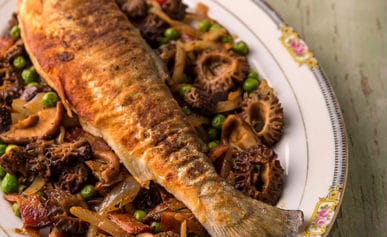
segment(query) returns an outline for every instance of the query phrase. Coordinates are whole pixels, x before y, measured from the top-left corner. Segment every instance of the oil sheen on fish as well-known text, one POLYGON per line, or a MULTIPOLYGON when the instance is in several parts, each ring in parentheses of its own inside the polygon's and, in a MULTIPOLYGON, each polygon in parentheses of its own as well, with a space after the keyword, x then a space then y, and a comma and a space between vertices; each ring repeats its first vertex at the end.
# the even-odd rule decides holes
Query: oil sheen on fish
POLYGON ((38 72, 58 92, 68 109, 70 108, 87 124, 84 128, 103 137, 115 152, 132 175, 145 187, 151 179, 161 185, 189 208, 212 236, 294 236, 302 222, 302 212, 282 210, 244 196, 218 176, 210 161, 203 152, 203 144, 188 123, 184 115, 163 81, 166 75, 160 62, 143 40, 138 32, 130 23, 112 0, 18 0, 18 16, 26 48, 38 72))

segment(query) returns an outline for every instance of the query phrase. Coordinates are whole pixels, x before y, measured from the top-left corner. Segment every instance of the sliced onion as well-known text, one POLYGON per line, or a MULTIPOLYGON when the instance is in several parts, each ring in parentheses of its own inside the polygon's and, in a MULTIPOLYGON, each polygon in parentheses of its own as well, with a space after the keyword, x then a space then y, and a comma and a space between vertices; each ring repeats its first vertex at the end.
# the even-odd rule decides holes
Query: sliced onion
POLYGON ((114 223, 105 217, 102 216, 95 212, 89 210, 85 208, 76 206, 74 206, 70 208, 70 213, 83 221, 88 222, 89 224, 97 226, 100 229, 112 235, 113 236, 134 236, 127 233, 114 223))
POLYGON ((134 200, 140 190, 141 187, 139 183, 131 176, 129 176, 118 185, 115 187, 113 189, 104 199, 100 205, 98 212, 102 215, 106 215, 109 212, 119 209, 119 206, 123 206, 134 200))
POLYGON ((179 41, 177 41, 176 44, 176 51, 174 68, 171 79, 169 82, 170 85, 173 85, 178 83, 181 79, 183 77, 185 64, 186 60, 186 52, 185 52, 183 44, 179 41))
POLYGON ((216 104, 215 112, 217 113, 221 113, 231 111, 236 109, 240 107, 240 100, 234 100, 232 101, 229 100, 225 101, 221 101, 216 104))
POLYGON ((37 176, 28 188, 24 190, 23 194, 29 196, 27 195, 32 195, 36 193, 42 188, 44 187, 45 183, 44 179, 40 176, 37 176))
POLYGON ((193 40, 195 41, 191 41, 184 44, 185 51, 188 52, 196 51, 200 51, 211 48, 217 48, 218 46, 215 42, 211 41, 199 40, 193 40))
POLYGON ((187 237, 187 222, 185 219, 181 224, 180 233, 180 237, 187 237))
POLYGON ((201 32, 189 25, 181 22, 180 21, 176 21, 172 19, 160 9, 156 8, 157 7, 153 7, 148 11, 151 13, 156 15, 164 21, 166 22, 174 28, 181 34, 186 34, 190 36, 197 37, 201 35, 201 32))

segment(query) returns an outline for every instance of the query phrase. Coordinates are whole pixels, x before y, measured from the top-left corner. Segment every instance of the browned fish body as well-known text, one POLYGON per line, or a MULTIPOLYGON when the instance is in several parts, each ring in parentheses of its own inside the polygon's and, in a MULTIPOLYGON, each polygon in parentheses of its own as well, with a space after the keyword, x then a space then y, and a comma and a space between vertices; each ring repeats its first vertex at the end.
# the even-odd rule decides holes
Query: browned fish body
POLYGON ((151 179, 163 186, 191 210, 212 236, 294 236, 302 222, 302 211, 285 211, 246 197, 229 185, 217 175, 212 165, 202 150, 203 145, 187 121, 162 79, 166 75, 157 59, 136 30, 127 20, 112 0, 19 0, 18 11, 22 34, 28 52, 37 70, 51 86, 55 88, 68 108, 73 109, 85 123, 84 128, 103 137, 116 153, 130 172, 145 187, 151 179))

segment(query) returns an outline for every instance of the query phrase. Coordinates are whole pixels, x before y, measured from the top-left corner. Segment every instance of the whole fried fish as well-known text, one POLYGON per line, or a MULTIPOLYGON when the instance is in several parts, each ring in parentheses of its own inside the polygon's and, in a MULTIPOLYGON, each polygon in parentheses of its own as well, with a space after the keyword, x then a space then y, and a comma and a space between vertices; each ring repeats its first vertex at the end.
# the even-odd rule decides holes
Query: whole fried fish
POLYGON ((302 212, 282 210, 247 197, 229 185, 218 176, 210 161, 203 152, 203 144, 197 136, 163 81, 166 75, 160 62, 143 40, 138 32, 130 23, 112 0, 18 0, 18 16, 26 48, 38 72, 59 94, 67 108, 76 112, 83 122, 84 128, 90 132, 101 135, 120 158, 122 162, 134 177, 145 187, 151 179, 161 185, 189 208, 212 236, 294 236, 302 222, 302 212))

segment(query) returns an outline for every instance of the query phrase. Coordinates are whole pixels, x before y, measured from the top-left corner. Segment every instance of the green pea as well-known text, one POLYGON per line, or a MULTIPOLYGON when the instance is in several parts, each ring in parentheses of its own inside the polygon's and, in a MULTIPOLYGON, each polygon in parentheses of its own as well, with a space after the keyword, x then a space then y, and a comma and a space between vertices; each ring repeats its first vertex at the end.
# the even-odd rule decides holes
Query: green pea
POLYGON ((21 217, 21 215, 18 203, 16 202, 12 204, 12 210, 15 215, 15 216, 20 217, 21 217))
POLYGON ((232 42, 233 38, 229 35, 228 35, 221 37, 221 42, 223 43, 227 43, 232 42))
POLYGON ((88 200, 92 199, 96 194, 96 191, 94 186, 89 184, 90 185, 86 185, 81 189, 80 194, 81 195, 83 199, 88 200))
POLYGON ((38 86, 39 84, 39 83, 34 81, 34 82, 29 83, 25 86, 27 87, 38 86))
POLYGON ((231 49, 237 53, 244 56, 248 54, 249 50, 249 49, 247 45, 244 41, 241 41, 234 43, 231 49))
POLYGON ((21 75, 23 80, 25 84, 29 84, 30 83, 35 82, 38 77, 38 75, 35 69, 33 68, 35 67, 31 67, 31 68, 23 70, 21 75))
POLYGON ((185 74, 184 73, 181 79, 181 83, 188 83, 192 80, 185 74))
POLYGON ((190 115, 192 113, 188 106, 184 106, 183 105, 182 110, 186 115, 190 115))
POLYGON ((158 222, 153 222, 149 225, 154 228, 156 234, 157 233, 161 231, 161 224, 158 222))
POLYGON ((166 37, 162 37, 161 42, 160 40, 160 45, 163 46, 169 42, 169 41, 166 37))
POLYGON ((248 75, 248 76, 246 77, 251 78, 258 80, 259 78, 259 76, 257 72, 255 71, 251 71, 248 75))
POLYGON ((5 152, 7 145, 2 143, 1 145, 0 143, 0 156, 2 156, 5 152))
POLYGON ((216 24, 214 25, 212 25, 209 30, 210 31, 217 30, 221 29, 221 26, 216 24))
POLYGON ((220 114, 219 114, 215 116, 214 116, 211 122, 211 125, 215 128, 220 129, 222 126, 226 118, 224 115, 220 114))
POLYGON ((171 28, 166 29, 164 33, 165 38, 169 40, 169 41, 172 40, 178 39, 180 35, 179 34, 174 28, 170 27, 171 28))
POLYGON ((0 179, 2 179, 6 174, 6 173, 3 167, 1 165, 0 168, 0 179))
POLYGON ((142 222, 143 222, 143 220, 145 217, 147 213, 143 210, 136 210, 133 215, 133 216, 137 221, 142 222))
POLYGON ((198 27, 199 31, 206 32, 210 29, 211 25, 210 21, 206 20, 203 20, 198 23, 198 27))
POLYGON ((179 90, 179 94, 183 97, 184 97, 186 93, 192 89, 192 86, 190 85, 184 85, 186 86, 182 86, 179 90))
POLYGON ((13 61, 13 66, 17 69, 22 69, 26 66, 27 62, 23 56, 20 56, 16 57, 13 61))
POLYGON ((7 153, 11 151, 12 149, 17 148, 17 145, 11 144, 7 145, 7 146, 5 150, 5 153, 7 153))
POLYGON ((59 99, 56 93, 54 92, 47 92, 43 97, 41 103, 42 101, 43 107, 47 108, 55 106, 57 102, 59 99))
POLYGON ((208 132, 208 138, 209 140, 213 140, 217 139, 219 134, 217 129, 212 127, 210 129, 209 127, 207 134, 208 132))
POLYGON ((215 140, 213 141, 212 141, 208 143, 208 147, 210 150, 216 147, 220 144, 220 141, 219 140, 215 140))
POLYGON ((12 27, 10 31, 10 35, 13 40, 16 40, 20 38, 20 36, 21 32, 20 27, 19 25, 16 25, 12 27))
POLYGON ((2 191, 7 194, 14 193, 18 192, 18 187, 19 185, 17 177, 14 175, 7 173, 4 177, 1 184, 2 188, 2 191))
POLYGON ((252 78, 249 78, 245 80, 243 84, 243 89, 248 92, 251 92, 258 88, 259 84, 260 83, 256 80, 252 78))

